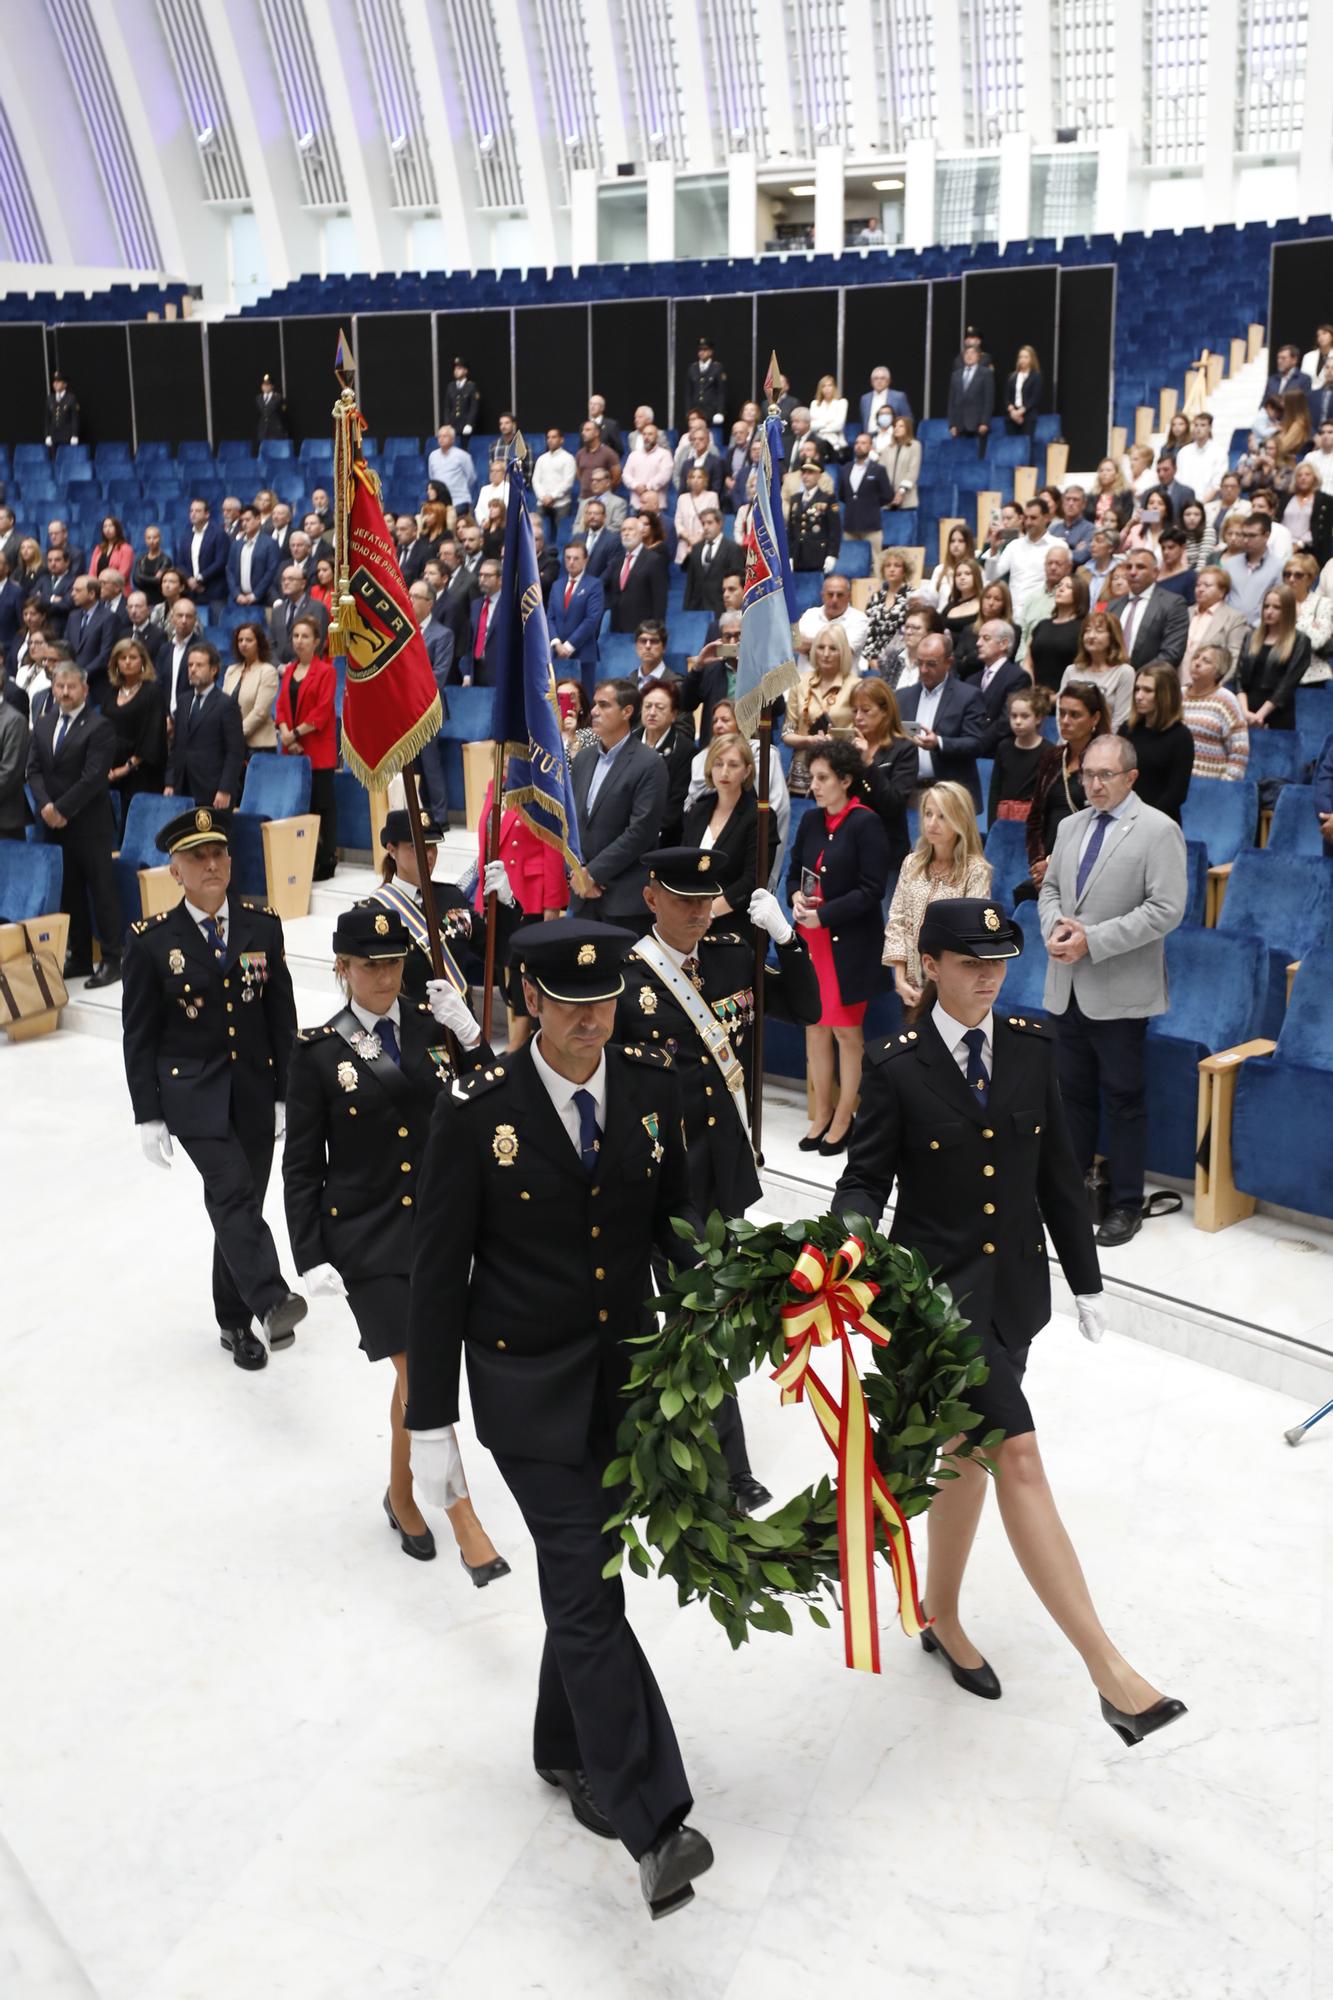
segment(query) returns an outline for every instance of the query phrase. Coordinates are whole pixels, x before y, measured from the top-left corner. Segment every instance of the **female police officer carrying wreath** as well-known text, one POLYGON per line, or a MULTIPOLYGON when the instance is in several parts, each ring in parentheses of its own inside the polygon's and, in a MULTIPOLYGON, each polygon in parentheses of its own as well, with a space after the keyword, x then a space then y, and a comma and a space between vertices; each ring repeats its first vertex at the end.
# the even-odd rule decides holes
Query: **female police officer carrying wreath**
MULTIPOLYGON (((1081 1656, 1100 1695, 1102 1715, 1126 1743, 1135 1743, 1184 1714, 1184 1703, 1163 1696, 1118 1653, 1098 1619, 1079 1563, 1048 1486, 1022 1381, 1030 1342, 1051 1317, 1046 1232, 1049 1228, 1087 1339, 1102 1338, 1101 1281, 1082 1177, 1072 1151, 1056 1080, 1053 1045, 1037 1022, 995 1012, 1007 958, 1020 954, 1024 934, 987 900, 960 899, 933 904, 920 927, 919 948, 929 983, 912 1027, 868 1051, 864 1091, 832 1207, 841 1217, 878 1219, 896 1178, 899 1190, 891 1238, 918 1250, 950 1288, 980 1337, 990 1379, 965 1393, 984 1430, 999 1427, 1007 1434, 995 1451, 997 1496, 1006 1533, 1030 1585, 1081 1656)), ((929 1513, 927 1605, 934 1622, 921 1644, 941 1654, 959 1686, 984 1697, 999 1698, 1000 1682, 966 1636, 957 1614, 960 1586, 986 1494, 986 1472, 972 1460, 962 1460, 958 1478, 940 1486, 929 1513)))
MULTIPOLYGON (((413 946, 399 916, 368 902, 341 913, 333 938, 336 968, 348 1002, 326 1025, 298 1035, 288 1077, 288 1117, 283 1169, 289 1240, 308 1289, 347 1297, 368 1360, 392 1359, 396 1377, 391 1405, 390 1481, 382 1505, 405 1553, 422 1561, 435 1557, 435 1541, 413 1498, 408 1439, 403 1427, 410 1258, 418 1173, 433 1110, 456 1076, 447 1036, 453 1031, 466 1067, 490 1061, 490 1052, 464 1003, 445 982, 431 982, 429 1002, 411 1003, 401 997, 404 965, 413 946)), ((478 1588, 509 1572, 476 1518, 455 1448, 448 1511, 463 1565, 478 1588)))

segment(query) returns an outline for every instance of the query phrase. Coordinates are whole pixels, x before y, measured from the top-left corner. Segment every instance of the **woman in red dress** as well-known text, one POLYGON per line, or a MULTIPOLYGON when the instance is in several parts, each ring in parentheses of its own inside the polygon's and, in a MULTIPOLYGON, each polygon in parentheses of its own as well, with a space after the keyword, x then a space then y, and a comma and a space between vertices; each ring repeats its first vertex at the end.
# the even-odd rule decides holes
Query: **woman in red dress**
POLYGON ((317 653, 320 637, 315 619, 302 616, 295 621, 291 635, 295 658, 285 666, 274 712, 281 754, 307 757, 311 767, 310 809, 319 815, 320 829, 314 880, 325 880, 333 875, 336 863, 336 818, 334 776, 337 757, 335 706, 336 676, 330 659, 317 653))
MULTIPOLYGON (((520 814, 513 809, 502 811, 498 858, 502 861, 522 918, 547 920, 565 914, 569 898, 569 887, 562 855, 553 847, 539 839, 525 824, 520 814)), ((513 967, 506 967, 504 975, 506 998, 509 1010, 509 1045, 512 1050, 527 1040, 532 1026, 523 1000, 521 979, 512 976, 513 967)), ((488 784, 478 826, 478 865, 473 907, 480 913, 484 902, 483 878, 485 873, 493 787, 488 784)))

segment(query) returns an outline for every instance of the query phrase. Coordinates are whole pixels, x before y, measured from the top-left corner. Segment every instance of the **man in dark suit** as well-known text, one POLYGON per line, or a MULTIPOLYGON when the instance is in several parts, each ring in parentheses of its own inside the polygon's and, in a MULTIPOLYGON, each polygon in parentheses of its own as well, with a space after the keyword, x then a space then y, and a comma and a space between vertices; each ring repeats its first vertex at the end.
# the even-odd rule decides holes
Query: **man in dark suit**
POLYGON ((598 635, 605 606, 602 582, 587 573, 586 546, 576 539, 568 544, 564 552, 565 577, 552 584, 546 609, 553 664, 558 676, 573 667, 585 676, 595 673, 598 660, 598 635))
POLYGON ((61 642, 52 669, 52 702, 34 724, 28 753, 27 782, 48 838, 61 846, 63 859, 62 909, 70 915, 66 977, 92 976, 89 984, 100 988, 120 981, 121 920, 111 861, 116 834, 108 777, 116 744, 112 727, 90 701, 86 676, 61 642), (90 902, 103 954, 101 966, 93 974, 90 902))
POLYGON ((400 514, 395 522, 396 553, 404 582, 410 587, 422 574, 425 564, 436 552, 436 545, 426 536, 419 534, 416 517, 410 514, 400 514))
POLYGON ((47 550, 44 572, 38 577, 34 593, 41 603, 48 629, 54 638, 63 638, 67 621, 74 607, 73 591, 75 578, 71 570, 68 549, 55 546, 47 550))
POLYGON ((242 536, 230 545, 227 555, 227 590, 233 604, 242 608, 263 607, 271 602, 275 593, 280 557, 269 536, 262 532, 260 515, 253 503, 241 510, 242 536))
POLYGON ((156 671, 158 658, 166 641, 165 629, 152 621, 150 608, 146 595, 140 591, 132 591, 124 601, 128 622, 126 635, 135 638, 143 645, 156 671))
POLYGON ((329 617, 327 608, 308 593, 305 576, 299 565, 290 564, 281 571, 281 595, 268 610, 267 621, 273 659, 282 665, 294 657, 291 630, 298 617, 313 617, 318 623, 321 653, 328 633, 329 617))
POLYGON ((224 603, 228 593, 228 559, 231 543, 223 527, 211 519, 209 503, 197 496, 189 504, 189 530, 182 536, 177 549, 176 564, 186 579, 186 593, 197 603, 224 603))
POLYGON ((846 540, 867 542, 870 546, 872 574, 877 572, 882 543, 882 510, 890 504, 894 494, 887 473, 879 461, 872 457, 872 437, 864 431, 854 441, 852 459, 843 474, 843 536, 846 540))
POLYGON ((1288 343, 1278 347, 1275 370, 1267 380, 1262 400, 1265 404, 1271 398, 1295 392, 1302 392, 1308 395, 1312 385, 1310 377, 1301 369, 1301 354, 1297 346, 1288 343))
POLYGON ((582 531, 589 575, 601 582, 604 589, 608 572, 623 559, 623 548, 618 534, 608 525, 605 503, 599 499, 589 498, 584 504, 585 524, 582 531))
POLYGON ((918 746, 918 783, 923 786, 948 781, 960 783, 969 791, 978 810, 983 802, 976 759, 985 753, 987 717, 980 690, 962 683, 952 669, 952 638, 947 632, 928 635, 918 646, 919 684, 899 694, 900 717, 918 746))
MULTIPOLYGON (((1333 382, 1326 371, 1325 375, 1313 383, 1307 398, 1310 414, 1311 431, 1317 439, 1322 427, 1333 422, 1333 382)), ((0 527, 3 527, 3 510, 0 510, 0 527)))
POLYGON ((1152 549, 1138 547, 1123 559, 1130 586, 1129 595, 1111 600, 1107 608, 1120 620, 1129 660, 1136 669, 1161 658, 1178 667, 1183 658, 1189 632, 1189 608, 1181 595, 1156 587, 1157 559, 1152 549))
POLYGON ((64 636, 76 665, 80 666, 87 677, 89 694, 94 706, 99 709, 107 689, 107 663, 114 636, 115 617, 110 607, 102 602, 94 579, 85 575, 74 579, 72 592, 73 608, 67 621, 64 636))
POLYGON ((26 766, 29 747, 28 697, 3 679, 0 683, 0 841, 23 841, 31 816, 25 793, 26 766))
POLYGON ((496 618, 502 571, 500 560, 486 556, 480 563, 477 574, 479 590, 470 607, 470 634, 468 650, 456 664, 458 675, 464 685, 493 686, 495 682, 496 650, 496 618))
POLYGON ((196 639, 188 650, 189 700, 178 703, 169 769, 170 783, 164 787, 164 796, 180 794, 210 808, 224 810, 232 806, 240 795, 245 753, 243 730, 238 703, 216 686, 222 665, 217 649, 205 640, 196 639))
POLYGON ((169 719, 173 721, 189 697, 188 655, 191 644, 204 636, 198 622, 198 614, 192 600, 182 597, 172 607, 163 647, 156 669, 164 690, 169 719))
POLYGON ((981 663, 979 670, 965 677, 964 684, 979 692, 985 713, 986 727, 980 755, 993 758, 1000 743, 1012 734, 1007 707, 1008 697, 1017 689, 1029 690, 1032 685, 1025 671, 1012 656, 1018 636, 1013 625, 1003 619, 987 619, 977 633, 976 650, 981 663))
POLYGON ((67 523, 57 516, 48 523, 46 550, 63 549, 67 557, 69 570, 74 575, 82 574, 87 567, 83 550, 71 541, 67 523))
POLYGON ((724 421, 727 385, 725 373, 715 355, 711 340, 702 334, 698 339, 697 358, 687 371, 690 407, 698 409, 710 425, 719 425, 724 421))
MULTIPOLYGON (((440 576, 436 597, 434 617, 452 632, 454 639, 454 655, 457 660, 466 650, 471 634, 471 604, 479 589, 476 577, 463 565, 461 548, 454 537, 448 535, 439 542, 437 555, 433 560, 440 576)), ((424 574, 430 576, 431 564, 424 574)))
POLYGON ((13 573, 18 564, 18 552, 23 537, 17 527, 13 509, 6 505, 0 505, 0 555, 6 563, 9 573, 13 573))
POLYGON ((690 552, 685 567, 684 610, 706 610, 718 617, 723 607, 723 585, 727 575, 745 577, 746 554, 735 541, 723 534, 722 516, 718 509, 706 508, 700 514, 702 538, 690 552))
POLYGON ((10 565, 0 554, 0 655, 7 651, 19 632, 22 620, 23 594, 10 575, 10 565))
POLYGON ((860 429, 874 436, 878 411, 882 407, 887 407, 894 416, 912 417, 910 401, 904 392, 892 388, 890 370, 885 366, 879 365, 872 369, 870 376, 870 389, 860 397, 860 429))
POLYGON ((618 680, 600 682, 594 692, 590 720, 600 746, 595 754, 590 748, 574 758, 572 776, 584 870, 584 886, 571 898, 571 913, 605 922, 623 924, 641 934, 649 926, 642 893, 648 877, 644 856, 658 845, 669 789, 668 769, 659 755, 632 736, 638 698, 632 681, 618 680))
POLYGON ((1175 522, 1179 524, 1182 508, 1196 499, 1194 490, 1179 480, 1177 476, 1177 461, 1173 452, 1166 451, 1159 456, 1156 466, 1157 484, 1170 500, 1175 522))
POLYGON ((465 438, 471 437, 478 420, 480 399, 478 386, 470 379, 465 359, 456 356, 453 361, 451 380, 445 385, 442 401, 441 421, 452 427, 457 434, 465 438))
POLYGON ((75 444, 79 442, 80 412, 77 400, 73 395, 63 372, 58 368, 53 374, 51 391, 46 400, 45 442, 48 448, 54 448, 63 444, 75 444))
POLYGON ((995 383, 993 371, 983 358, 980 339, 974 334, 965 338, 961 355, 952 372, 948 393, 947 419, 951 436, 976 436, 983 439, 988 435, 995 407, 995 383))
POLYGON ((532 520, 532 526, 539 579, 543 592, 548 593, 561 575, 561 556, 557 547, 547 547, 544 527, 540 519, 534 516, 532 520))
POLYGON ((643 523, 637 515, 627 515, 620 532, 622 550, 620 562, 611 566, 605 574, 604 590, 610 617, 610 630, 618 632, 635 632, 644 618, 665 619, 667 599, 667 573, 663 550, 643 547, 643 523))
POLYGON ((256 399, 256 440, 259 445, 270 439, 287 439, 290 435, 287 406, 271 375, 266 371, 261 379, 260 391, 256 399))

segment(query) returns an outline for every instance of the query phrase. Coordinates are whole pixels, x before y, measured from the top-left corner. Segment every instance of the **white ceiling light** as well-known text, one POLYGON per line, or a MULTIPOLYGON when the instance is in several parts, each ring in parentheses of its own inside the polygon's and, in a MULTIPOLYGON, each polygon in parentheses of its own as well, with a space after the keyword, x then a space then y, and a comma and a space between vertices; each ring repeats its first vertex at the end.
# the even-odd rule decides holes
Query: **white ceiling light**
POLYGON ((900 177, 872 181, 872 188, 877 191, 900 191, 904 189, 905 183, 900 177))
POLYGON ((789 189, 790 194, 794 196, 814 196, 817 192, 815 184, 792 185, 789 189))

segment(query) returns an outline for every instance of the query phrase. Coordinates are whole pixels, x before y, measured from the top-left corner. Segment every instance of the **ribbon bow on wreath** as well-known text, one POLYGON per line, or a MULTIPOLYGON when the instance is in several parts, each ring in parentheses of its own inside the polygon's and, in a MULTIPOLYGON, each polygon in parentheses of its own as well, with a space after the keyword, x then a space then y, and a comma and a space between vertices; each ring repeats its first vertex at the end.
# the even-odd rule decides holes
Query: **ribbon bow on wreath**
POLYGON ((919 1603, 909 1525, 875 1463, 869 1415, 849 1336, 856 1331, 885 1347, 891 1335, 868 1311, 880 1291, 876 1283, 853 1276, 866 1256, 862 1240, 850 1235, 830 1259, 810 1242, 804 1246, 788 1282, 803 1298, 781 1308, 789 1357, 771 1378, 781 1386, 783 1404, 807 1400, 838 1463, 838 1535, 847 1666, 878 1674, 880 1663, 874 1568, 876 1513, 882 1518, 897 1590, 900 1623, 910 1637, 922 1632, 928 1623, 919 1603), (842 1350, 842 1401, 837 1402, 810 1366, 814 1348, 836 1345, 842 1350))

